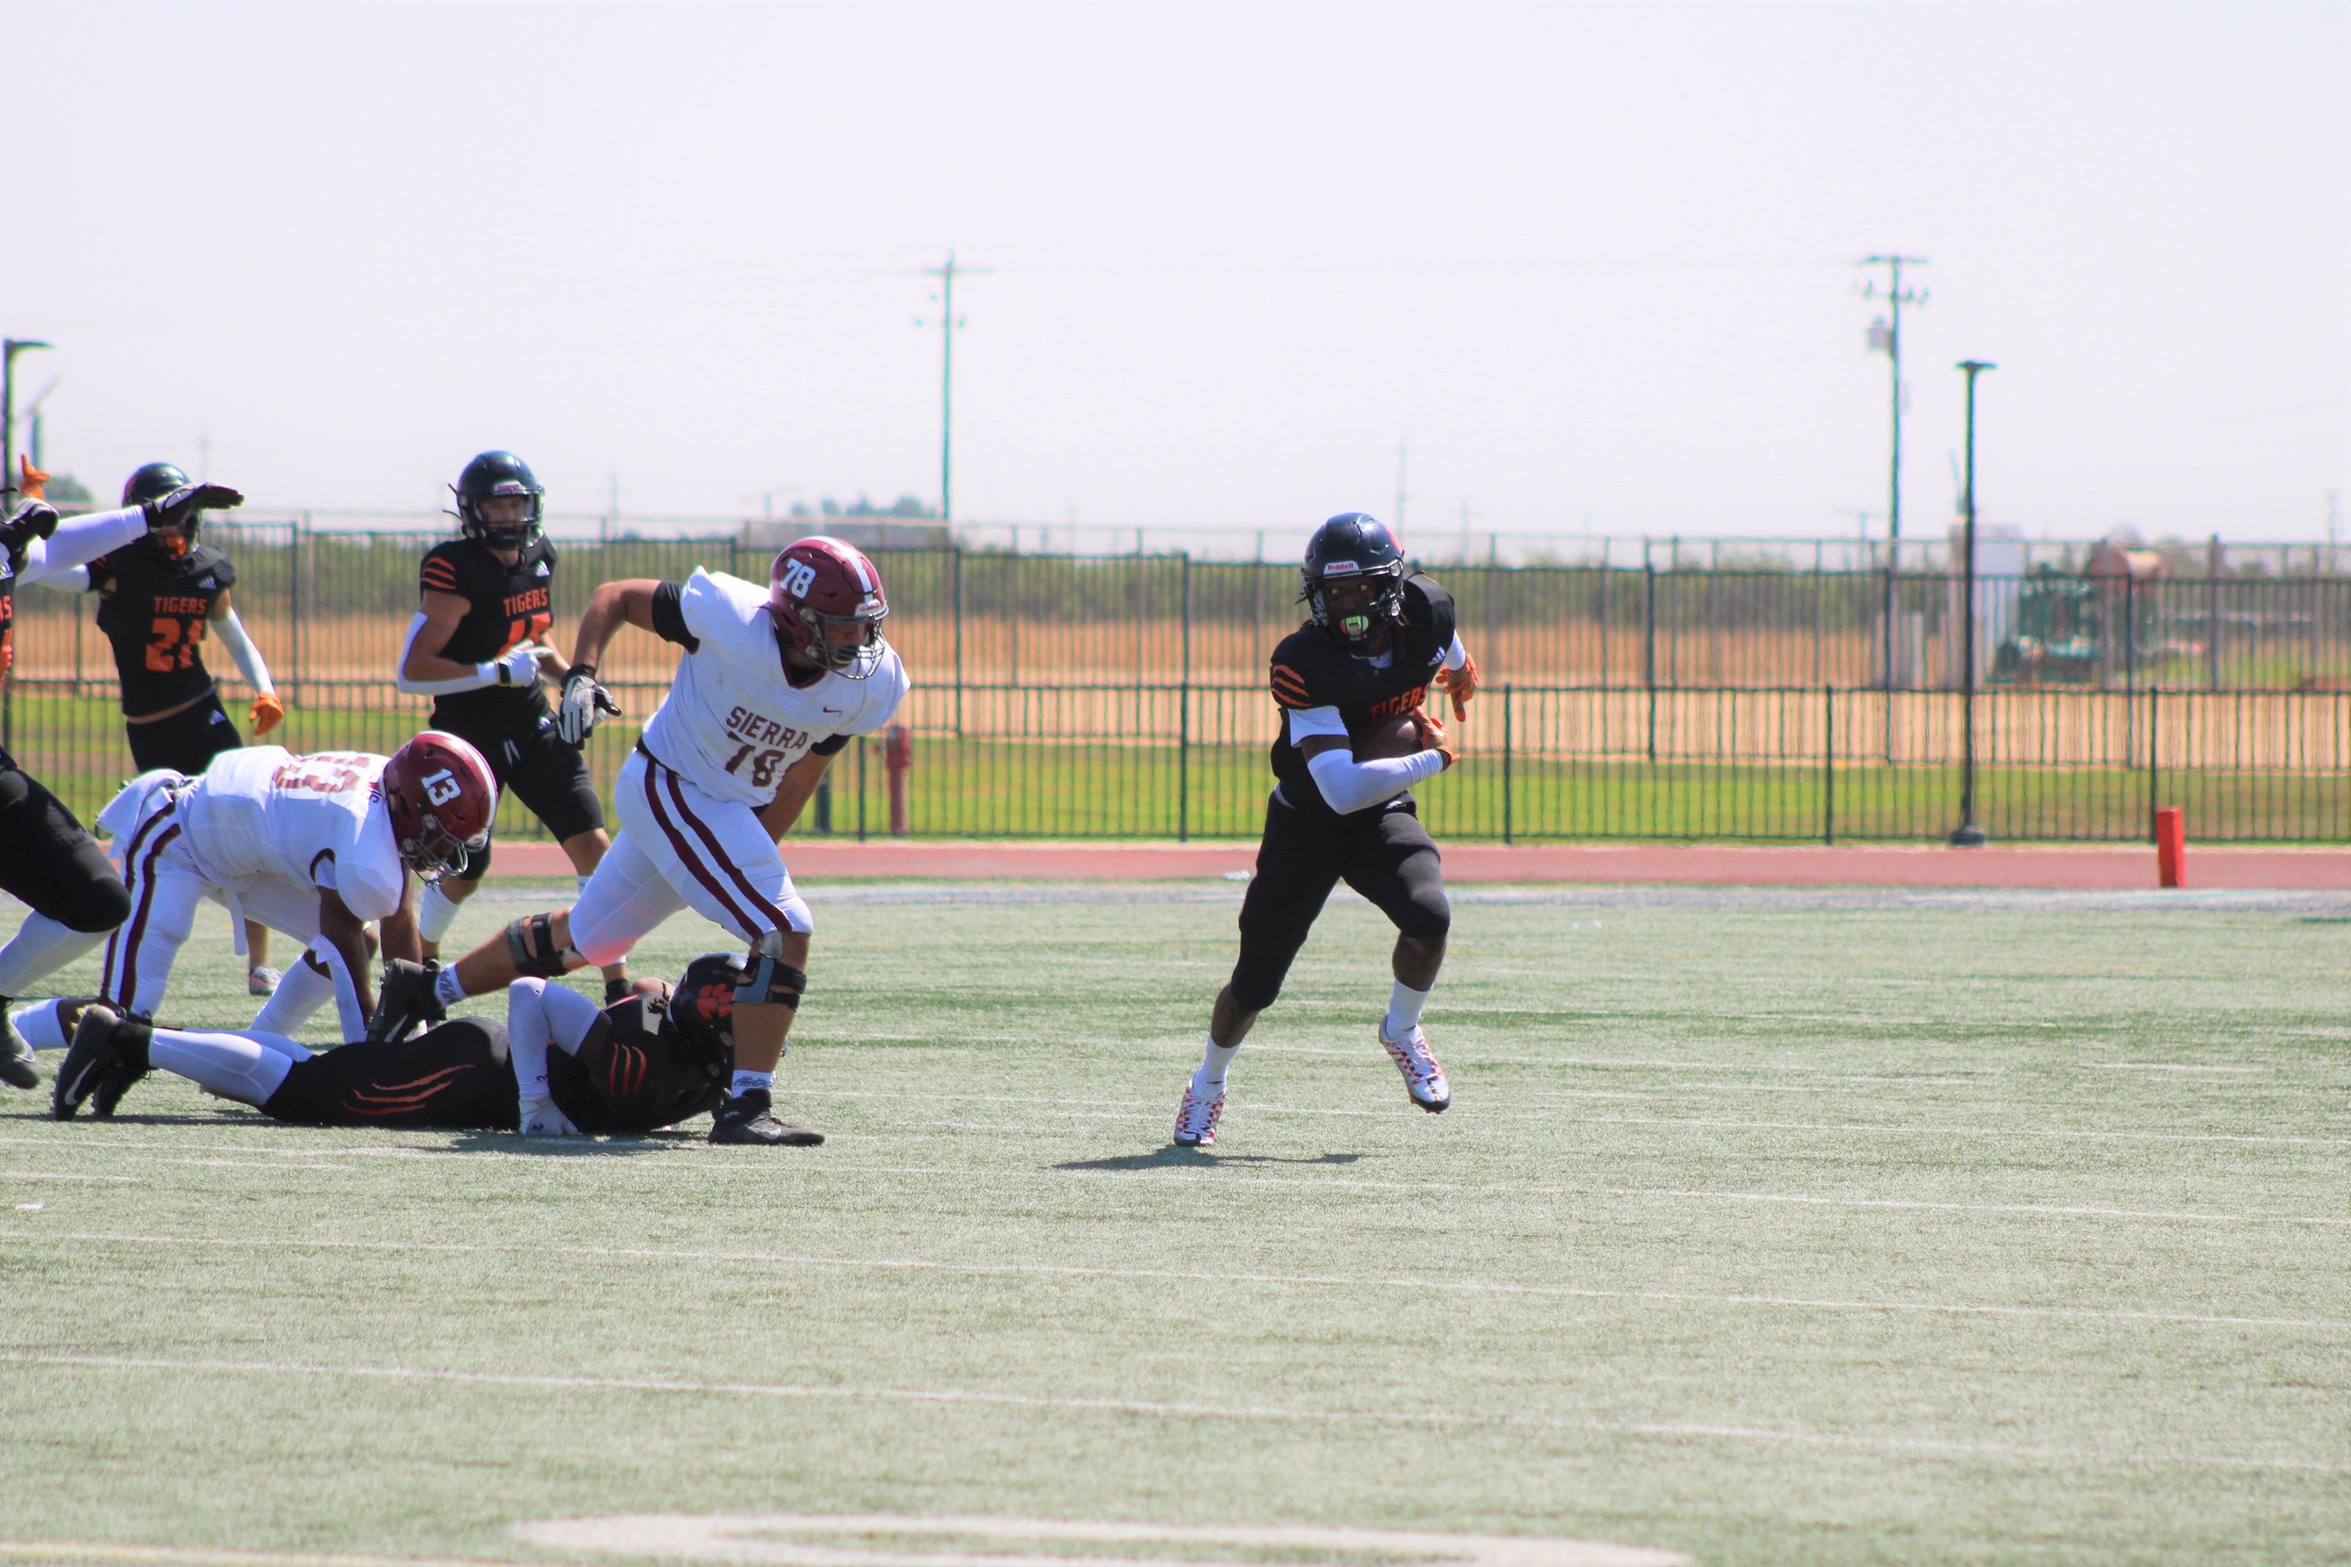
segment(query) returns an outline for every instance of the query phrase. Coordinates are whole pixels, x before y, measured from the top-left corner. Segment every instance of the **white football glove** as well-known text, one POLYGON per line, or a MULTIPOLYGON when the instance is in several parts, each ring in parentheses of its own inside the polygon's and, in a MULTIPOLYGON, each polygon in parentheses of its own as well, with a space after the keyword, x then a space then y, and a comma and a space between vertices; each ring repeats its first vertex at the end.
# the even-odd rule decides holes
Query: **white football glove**
POLYGON ((503 687, 530 687, 536 685, 540 678, 539 649, 533 644, 526 643, 519 645, 496 661, 498 684, 503 687))
POLYGON ((577 663, 564 676, 556 722, 558 734, 565 743, 576 747, 582 745, 594 728, 600 714, 596 698, 598 689, 593 666, 577 663))
POLYGON ((565 1137, 582 1135, 577 1127, 550 1097, 541 1096, 522 1100, 519 1105, 519 1129, 526 1137, 565 1137))

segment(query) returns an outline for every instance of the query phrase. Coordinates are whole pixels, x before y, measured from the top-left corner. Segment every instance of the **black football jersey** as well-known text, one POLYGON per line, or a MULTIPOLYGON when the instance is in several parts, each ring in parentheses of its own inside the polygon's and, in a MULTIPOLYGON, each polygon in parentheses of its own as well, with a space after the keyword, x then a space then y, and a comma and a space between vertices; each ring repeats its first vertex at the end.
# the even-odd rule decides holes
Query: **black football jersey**
MULTIPOLYGON (((1429 576, 1409 576, 1402 587, 1403 624, 1392 628, 1388 653, 1379 660, 1355 656, 1309 621, 1278 644, 1271 658, 1270 687, 1277 705, 1286 712, 1327 706, 1337 708, 1352 737, 1360 735, 1374 723, 1408 713, 1425 702, 1431 677, 1439 670, 1456 634, 1455 607, 1451 595, 1429 576)), ((1286 715, 1270 753, 1282 800, 1303 813, 1333 816, 1299 751, 1292 745, 1286 715)), ((1396 809, 1411 801, 1408 791, 1387 802, 1385 809, 1396 809)))
POLYGON ((159 712, 201 697, 211 690, 214 682, 201 654, 213 606, 237 578, 227 554, 202 543, 177 559, 164 558, 135 542, 91 563, 87 571, 93 588, 112 588, 99 602, 95 621, 110 643, 118 671, 122 711, 134 717, 159 712))
POLYGON ((556 1048, 549 1051, 550 1094, 558 1107, 585 1133, 643 1133, 717 1109, 732 1080, 732 1062, 694 1050, 669 1022, 664 1005, 648 997, 635 996, 604 1009, 604 1026, 594 1028, 576 1056, 556 1048))
MULTIPOLYGON (((481 542, 467 536, 445 541, 428 552, 420 566, 420 589, 460 595, 470 606, 440 653, 454 662, 476 664, 496 659, 522 642, 543 640, 552 625, 551 596, 555 549, 543 535, 522 550, 514 566, 506 566, 481 542)), ((528 728, 550 712, 543 694, 536 689, 495 686, 437 697, 434 724, 461 732, 476 725, 505 730, 519 721, 528 728)))

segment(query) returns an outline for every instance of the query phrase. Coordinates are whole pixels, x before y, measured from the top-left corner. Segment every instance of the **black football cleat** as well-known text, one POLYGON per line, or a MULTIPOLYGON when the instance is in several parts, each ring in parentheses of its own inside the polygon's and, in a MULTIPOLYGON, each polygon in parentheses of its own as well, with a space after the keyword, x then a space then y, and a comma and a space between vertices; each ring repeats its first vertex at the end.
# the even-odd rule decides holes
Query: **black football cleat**
POLYGON ((739 1095, 730 1095, 715 1113, 709 1139, 713 1144, 808 1146, 822 1145, 825 1136, 820 1132, 781 1121, 772 1114, 770 1095, 764 1091, 754 1091, 739 1095))
POLYGON ((19 1089, 30 1090, 37 1087, 39 1080, 35 1052, 7 1015, 4 1007, 0 1007, 0 1081, 19 1089))
POLYGON ((121 1016, 102 1004, 92 1003, 81 1010, 63 1063, 52 1086, 53 1115, 60 1120, 71 1119, 108 1076, 126 1066, 114 1039, 121 1016))
POLYGON ((379 1044, 404 1039, 419 1023, 434 1023, 445 1019, 446 1009, 435 991, 440 964, 432 959, 421 964, 401 959, 386 960, 375 1013, 366 1036, 367 1042, 379 1044))
POLYGON ((125 1094, 151 1071, 149 1052, 153 1026, 143 1018, 126 1017, 113 1026, 111 1046, 116 1063, 101 1075, 90 1094, 89 1103, 92 1114, 99 1119, 111 1119, 125 1094))

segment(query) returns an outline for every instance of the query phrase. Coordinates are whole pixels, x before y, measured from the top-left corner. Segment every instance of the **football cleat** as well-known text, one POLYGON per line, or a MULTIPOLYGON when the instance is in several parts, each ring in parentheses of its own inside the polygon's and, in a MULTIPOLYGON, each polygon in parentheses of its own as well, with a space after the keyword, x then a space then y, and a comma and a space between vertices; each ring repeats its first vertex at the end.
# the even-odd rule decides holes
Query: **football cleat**
POLYGON ((140 1061, 132 1059, 129 1051, 122 1049, 123 1042, 118 1036, 117 1045, 119 1058, 117 1065, 102 1076, 91 1092, 89 1103, 93 1116, 103 1119, 111 1119, 126 1092, 147 1075, 150 1069, 140 1061))
POLYGON ((1442 1113, 1450 1104, 1449 1085, 1440 1064, 1431 1050, 1420 1026, 1416 1023, 1404 1041, 1391 1041, 1381 1034, 1381 1043, 1403 1076, 1412 1102, 1428 1113, 1442 1113))
POLYGON ((1221 1090, 1212 1098, 1203 1098, 1189 1081, 1180 1103, 1173 1138, 1175 1145, 1182 1147, 1211 1147, 1216 1143, 1218 1123, 1226 1101, 1226 1094, 1221 1090))
POLYGON ((772 1114, 770 1095, 762 1090, 730 1095, 714 1114, 709 1140, 715 1144, 814 1146, 824 1142, 823 1133, 781 1121, 772 1114))
POLYGON ((19 1089, 29 1090, 37 1087, 39 1080, 34 1049, 16 1027, 4 1008, 0 1008, 0 1081, 19 1089))
POLYGON ((53 1084, 53 1115, 60 1120, 71 1119, 111 1073, 128 1068, 116 1046, 115 1031, 122 1018, 108 1006, 92 1003, 80 1012, 64 1062, 53 1084))
POLYGON ((248 970, 248 996, 266 997, 272 994, 283 977, 280 969, 267 965, 257 965, 248 970))
POLYGON ((437 960, 427 960, 421 964, 405 959, 386 960, 376 1007, 366 1038, 370 1044, 403 1040, 419 1024, 439 1022, 446 1017, 446 1008, 436 993, 440 965, 437 960))
POLYGON ((518 1106, 519 1131, 526 1137, 568 1137, 581 1135, 580 1130, 549 1096, 521 1099, 518 1106))

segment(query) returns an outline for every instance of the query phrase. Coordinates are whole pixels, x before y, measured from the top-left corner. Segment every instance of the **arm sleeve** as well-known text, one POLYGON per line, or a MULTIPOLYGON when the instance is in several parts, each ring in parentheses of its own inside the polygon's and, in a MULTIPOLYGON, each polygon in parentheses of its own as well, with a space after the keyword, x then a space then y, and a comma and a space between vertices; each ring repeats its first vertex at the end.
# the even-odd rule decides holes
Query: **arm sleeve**
POLYGON ((683 607, 684 585, 673 581, 663 581, 656 587, 653 597, 651 616, 655 633, 663 639, 680 646, 690 653, 698 650, 701 640, 688 628, 683 607))
POLYGON ((133 507, 117 511, 84 515, 62 520, 51 539, 32 541, 17 576, 20 583, 37 581, 49 575, 92 561, 144 535, 147 530, 144 509, 133 507))
POLYGON ((1355 812, 1394 797, 1415 783, 1442 772, 1445 758, 1435 750, 1424 750, 1408 757, 1356 761, 1348 751, 1330 750, 1307 759, 1308 771, 1330 808, 1342 814, 1355 812))
POLYGON ((397 690, 408 694, 434 696, 480 689, 498 684, 497 664, 481 663, 473 666, 473 673, 439 680, 415 680, 406 675, 405 670, 409 655, 418 634, 427 623, 426 617, 420 612, 413 617, 396 666, 395 681, 397 690))
POLYGON ((260 693, 274 694, 274 684, 260 652, 243 626, 235 610, 231 608, 217 625, 218 637, 247 681, 260 693))
POLYGON ((90 589, 90 569, 86 564, 52 572, 39 579, 41 585, 54 591, 79 593, 90 589))
POLYGON ((1442 667, 1449 671, 1458 670, 1468 661, 1469 653, 1456 630, 1442 661, 1442 667))

